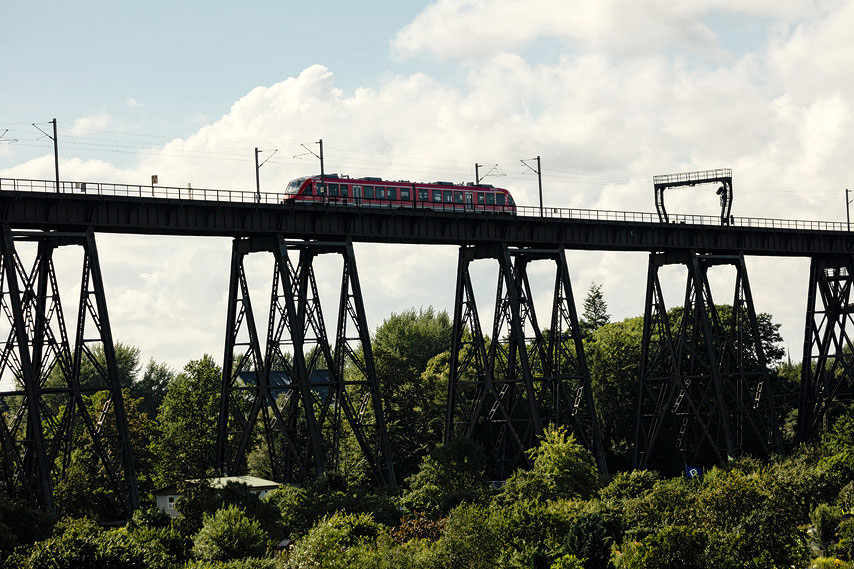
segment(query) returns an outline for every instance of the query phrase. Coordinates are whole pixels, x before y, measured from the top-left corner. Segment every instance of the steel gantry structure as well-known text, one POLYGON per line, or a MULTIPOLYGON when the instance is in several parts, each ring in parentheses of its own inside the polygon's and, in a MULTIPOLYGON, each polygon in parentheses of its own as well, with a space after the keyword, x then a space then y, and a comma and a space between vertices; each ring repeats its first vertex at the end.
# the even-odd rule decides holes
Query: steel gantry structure
POLYGON ((669 214, 649 213, 519 207, 516 216, 422 209, 360 208, 345 203, 281 204, 278 194, 105 184, 0 179, 0 224, 4 228, 2 308, 9 325, 0 365, 3 461, 5 488, 49 509, 53 484, 62 477, 68 451, 83 441, 102 466, 99 472, 130 509, 137 503, 133 465, 94 238, 95 233, 220 236, 233 238, 216 458, 223 473, 241 472, 249 449, 265 446, 280 480, 300 480, 341 466, 341 433, 346 429, 378 483, 396 485, 396 481, 352 244, 358 242, 456 245, 459 250, 445 437, 464 435, 482 442, 492 460, 492 475, 502 477, 526 461, 526 452, 547 424, 565 425, 593 454, 602 472, 607 469, 564 250, 644 251, 650 253, 636 423, 635 464, 642 466, 676 448, 683 463, 719 462, 744 452, 763 454, 778 449, 780 442, 744 257, 748 255, 808 257, 811 261, 798 427, 800 441, 813 437, 834 400, 847 391, 851 375, 850 294, 854 240, 843 223, 731 217, 726 205, 731 203, 731 179, 722 181, 722 217, 669 214), (50 256, 51 250, 69 244, 84 249, 83 276, 74 341, 66 334, 50 256), (314 273, 314 260, 325 254, 342 260, 335 334, 328 332, 314 273), (273 286, 260 306, 269 312, 265 337, 259 329, 243 259, 255 254, 272 258, 273 286), (473 262, 492 264, 498 272, 492 326, 485 333, 469 269, 473 262), (683 266, 688 275, 681 309, 667 311, 658 270, 667 265, 683 266), (534 262, 554 269, 550 313, 537 312, 527 269, 534 262), (707 273, 718 266, 737 273, 728 313, 714 303, 707 273), (31 240, 39 250, 33 270, 24 270, 18 248, 31 240), (82 380, 85 361, 98 370, 98 381, 82 380), (104 346, 98 355, 90 343, 104 346))

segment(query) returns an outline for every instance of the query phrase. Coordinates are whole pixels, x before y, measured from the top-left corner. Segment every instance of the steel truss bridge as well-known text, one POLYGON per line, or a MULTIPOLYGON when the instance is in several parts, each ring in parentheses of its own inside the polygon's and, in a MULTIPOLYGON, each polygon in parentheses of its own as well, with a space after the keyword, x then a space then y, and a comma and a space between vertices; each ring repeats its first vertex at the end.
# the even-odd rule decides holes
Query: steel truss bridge
POLYGON ((554 208, 519 207, 517 215, 473 213, 449 204, 438 209, 361 207, 346 203, 282 204, 280 194, 81 182, 0 179, 0 291, 1 331, 0 379, 7 390, 0 393, 1 472, 6 491, 52 511, 54 485, 66 475, 72 452, 83 443, 131 510, 139 504, 133 460, 95 238, 96 233, 233 237, 216 455, 218 469, 227 475, 242 472, 251 446, 266 445, 276 479, 297 482, 340 467, 342 435, 349 432, 378 484, 397 485, 353 247, 354 242, 459 245, 445 437, 465 436, 481 441, 492 461, 491 475, 500 479, 528 461, 526 452, 548 424, 565 425, 592 452, 602 473, 608 470, 564 250, 649 251, 633 462, 638 468, 656 464, 665 456, 693 465, 721 463, 745 453, 765 456, 783 448, 744 257, 750 255, 811 258, 797 430, 799 442, 815 437, 830 406, 847 387, 854 362, 851 328, 854 237, 845 223, 736 217, 667 214, 661 196, 670 179, 655 188, 659 214, 554 208), (313 261, 327 254, 342 260, 336 322, 327 324, 316 281, 313 261), (77 303, 61 302, 53 253, 64 246, 82 249, 81 286, 77 303), (271 294, 255 301, 269 315, 262 335, 243 266, 249 255, 266 255, 274 275, 271 294), (484 330, 470 271, 472 261, 493 262, 498 274, 491 328, 484 330), (681 316, 675 319, 666 307, 658 271, 669 264, 683 266, 687 273, 681 316), (736 273, 730 316, 720 314, 706 273, 715 266, 730 266, 736 273), (537 314, 527 270, 533 263, 554 270, 551 312, 537 314), (33 265, 25 265, 18 250, 29 241, 37 251, 33 265), (70 331, 64 315, 69 306, 76 314, 76 327, 70 331), (84 379, 81 372, 86 365, 96 370, 84 379))

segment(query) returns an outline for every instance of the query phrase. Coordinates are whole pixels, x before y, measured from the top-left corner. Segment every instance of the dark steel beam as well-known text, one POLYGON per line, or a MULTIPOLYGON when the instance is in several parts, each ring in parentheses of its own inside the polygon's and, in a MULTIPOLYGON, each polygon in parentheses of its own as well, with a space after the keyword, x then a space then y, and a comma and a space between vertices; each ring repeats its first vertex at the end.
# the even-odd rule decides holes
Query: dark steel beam
POLYGON ((655 223, 632 220, 631 214, 624 220, 564 219, 461 212, 435 212, 419 209, 394 209, 343 207, 331 205, 297 204, 280 205, 172 199, 11 191, 2 191, 0 195, 0 221, 14 228, 77 231, 91 229, 96 232, 142 234, 215 236, 237 237, 279 234, 298 239, 310 236, 319 240, 364 242, 472 245, 501 242, 518 247, 562 247, 566 249, 630 251, 677 251, 782 256, 806 256, 854 252, 854 236, 846 232, 815 229, 694 225, 689 223, 655 223))

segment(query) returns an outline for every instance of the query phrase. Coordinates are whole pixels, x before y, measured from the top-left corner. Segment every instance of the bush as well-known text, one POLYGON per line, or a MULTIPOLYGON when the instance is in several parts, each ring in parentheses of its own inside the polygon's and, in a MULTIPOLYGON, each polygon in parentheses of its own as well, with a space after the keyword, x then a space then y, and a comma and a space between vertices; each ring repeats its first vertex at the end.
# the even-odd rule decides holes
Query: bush
POLYGON ((258 521, 248 518, 244 511, 233 505, 217 511, 214 515, 205 514, 202 528, 194 539, 193 553, 204 560, 224 561, 246 557, 256 557, 265 554, 268 535, 262 528, 258 521))
POLYGON ((373 546, 382 531, 382 526, 374 522, 370 514, 351 514, 337 513, 329 517, 325 517, 304 536, 296 542, 288 557, 286 567, 293 569, 321 568, 326 569, 349 569, 360 555, 359 547, 373 546))

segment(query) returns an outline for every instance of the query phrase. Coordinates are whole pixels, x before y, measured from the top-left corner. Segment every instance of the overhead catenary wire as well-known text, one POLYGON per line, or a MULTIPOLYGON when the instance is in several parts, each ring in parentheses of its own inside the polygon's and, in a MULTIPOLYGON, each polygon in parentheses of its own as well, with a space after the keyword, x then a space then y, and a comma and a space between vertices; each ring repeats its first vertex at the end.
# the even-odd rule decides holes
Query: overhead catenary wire
MULTIPOLYGON (((58 127, 62 133, 62 146, 72 148, 80 152, 105 153, 238 162, 251 162, 253 143, 248 139, 225 138, 216 140, 217 144, 226 147, 220 150, 187 148, 188 138, 179 136, 75 127, 58 127), (112 136, 86 136, 79 133, 93 133, 112 136)), ((427 156, 390 153, 383 154, 329 144, 327 160, 333 169, 382 169, 390 174, 398 174, 405 177, 442 175, 463 180, 471 175, 470 162, 443 160, 440 164, 430 163, 435 159, 427 156)), ((32 126, 51 123, 0 122, 0 143, 15 147, 52 149, 51 142, 43 136, 34 136, 32 126), (14 128, 22 126, 30 129, 14 128)), ((597 186, 630 185, 633 179, 601 173, 574 172, 558 169, 543 169, 542 176, 553 182, 597 186)), ((762 196, 786 194, 825 198, 838 198, 838 191, 833 189, 787 188, 753 188, 741 190, 742 194, 762 196)), ((484 177, 500 176, 506 182, 530 182, 535 173, 522 169, 515 173, 512 168, 495 163, 484 177)), ((268 157, 265 163, 287 166, 315 163, 304 155, 297 155, 287 158, 280 154, 278 158, 268 157)), ((290 146, 299 147, 302 143, 277 140, 264 144, 276 147, 290 146)))

